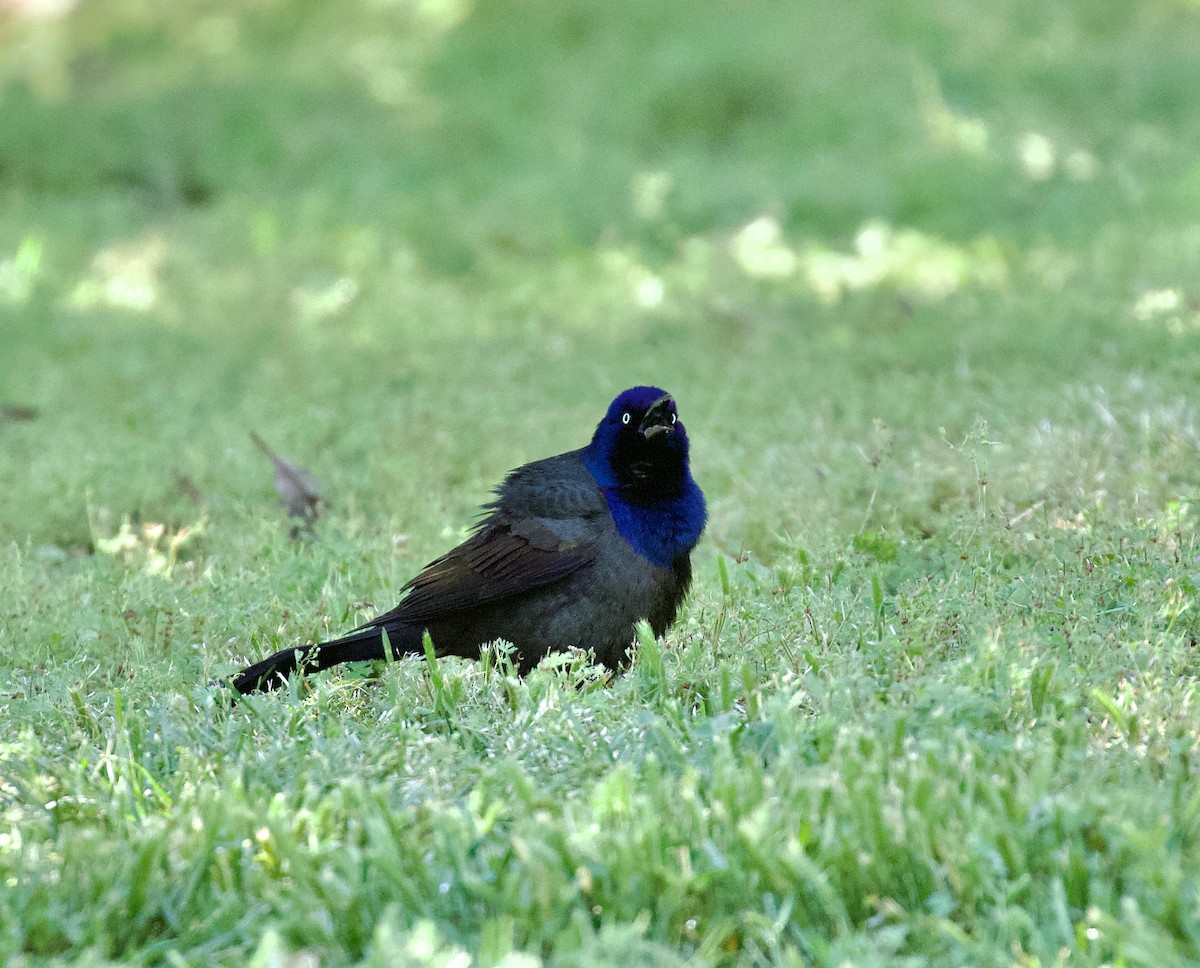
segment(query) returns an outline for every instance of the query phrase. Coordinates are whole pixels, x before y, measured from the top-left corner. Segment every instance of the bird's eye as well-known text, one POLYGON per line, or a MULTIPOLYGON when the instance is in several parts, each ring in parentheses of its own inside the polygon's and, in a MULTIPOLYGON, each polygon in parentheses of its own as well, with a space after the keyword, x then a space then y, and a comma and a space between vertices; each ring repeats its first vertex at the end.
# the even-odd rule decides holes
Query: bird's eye
POLYGON ((625 426, 629 424, 631 420, 631 415, 628 411, 622 414, 622 422, 625 426))
POLYGON ((677 421, 677 416, 674 412, 671 415, 671 424, 674 425, 677 421))

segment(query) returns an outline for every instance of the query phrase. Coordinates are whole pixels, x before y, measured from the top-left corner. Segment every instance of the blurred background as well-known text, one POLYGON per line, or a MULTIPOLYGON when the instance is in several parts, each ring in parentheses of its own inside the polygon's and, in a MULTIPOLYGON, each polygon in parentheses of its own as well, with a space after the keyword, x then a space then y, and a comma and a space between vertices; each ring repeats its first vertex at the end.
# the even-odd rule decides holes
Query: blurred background
POLYGON ((0 0, 0 723, 0 958, 269 965, 416 963, 553 965, 1163 965, 1198 963, 1196 743, 1200 320, 1200 2, 1186 0, 0 0), (400 663, 381 676, 325 675, 225 716, 207 683, 264 654, 342 632, 388 606, 421 565, 454 545, 505 470, 585 443, 615 393, 640 382, 675 394, 711 514, 689 602, 669 636, 602 689, 573 659, 515 682, 487 663, 400 663))
POLYGON ((1001 436, 1016 454, 992 474, 992 494, 1019 509, 1047 494, 1084 495, 1090 429, 1125 406, 1178 431, 1182 390, 1196 373, 1200 246, 1200 8, 1191 0, 935 2, 466 0, 256 0, 156 3, 139 0, 5 0, 0 6, 0 398, 0 534, 60 556, 89 551, 125 519, 182 524, 199 516, 250 519, 275 510, 269 470, 247 430, 316 472, 347 527, 431 505, 437 523, 460 520, 506 467, 582 443, 608 400, 627 384, 655 381, 677 394, 697 445, 696 464, 714 499, 713 538, 731 550, 779 551, 791 534, 861 526, 864 513, 915 531, 979 498, 973 457, 946 449, 1001 436))

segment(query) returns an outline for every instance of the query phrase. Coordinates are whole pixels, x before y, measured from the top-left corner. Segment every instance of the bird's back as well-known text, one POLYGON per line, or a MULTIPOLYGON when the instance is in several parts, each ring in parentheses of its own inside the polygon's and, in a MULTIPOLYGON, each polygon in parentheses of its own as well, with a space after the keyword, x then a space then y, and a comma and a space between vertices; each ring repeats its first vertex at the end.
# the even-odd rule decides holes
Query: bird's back
POLYGON ((584 464, 580 451, 576 450, 526 464, 511 471, 495 490, 496 498, 484 507, 513 516, 558 519, 590 519, 607 513, 607 507, 602 491, 584 464))

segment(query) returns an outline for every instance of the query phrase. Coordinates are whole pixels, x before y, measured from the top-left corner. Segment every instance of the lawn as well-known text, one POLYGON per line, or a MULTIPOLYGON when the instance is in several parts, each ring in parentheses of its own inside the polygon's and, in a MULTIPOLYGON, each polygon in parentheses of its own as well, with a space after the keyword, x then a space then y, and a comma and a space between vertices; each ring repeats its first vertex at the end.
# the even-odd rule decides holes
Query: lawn
POLYGON ((409 966, 1168 966, 1200 962, 1200 736, 1197 495, 1200 488, 1200 9, 1194 2, 794 0, 509 0, 213 0, 207 4, 9 0, 0 9, 0 957, 2 965, 409 966), (477 663, 404 661, 319 675, 235 705, 209 682, 270 651, 339 633, 391 605, 404 581, 463 536, 492 485, 517 464, 582 445, 618 390, 648 381, 676 395, 711 512, 689 605, 664 641, 643 638, 628 672, 607 679, 574 654, 518 679, 500 651, 477 663), (323 504, 311 530, 289 522, 252 433, 321 480, 323 504))

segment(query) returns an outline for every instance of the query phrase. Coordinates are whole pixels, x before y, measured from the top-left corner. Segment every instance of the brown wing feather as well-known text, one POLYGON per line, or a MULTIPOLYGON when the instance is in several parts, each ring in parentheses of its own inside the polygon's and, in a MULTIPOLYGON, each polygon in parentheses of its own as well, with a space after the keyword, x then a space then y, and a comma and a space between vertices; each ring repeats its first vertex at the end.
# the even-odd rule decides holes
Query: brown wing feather
POLYGON ((432 562, 404 587, 405 596, 394 609, 373 619, 364 628, 396 620, 411 623, 430 622, 453 613, 516 596, 562 579, 595 559, 594 551, 589 544, 566 541, 544 524, 532 519, 513 522, 494 522, 486 525, 467 541, 432 562))

